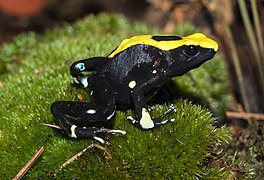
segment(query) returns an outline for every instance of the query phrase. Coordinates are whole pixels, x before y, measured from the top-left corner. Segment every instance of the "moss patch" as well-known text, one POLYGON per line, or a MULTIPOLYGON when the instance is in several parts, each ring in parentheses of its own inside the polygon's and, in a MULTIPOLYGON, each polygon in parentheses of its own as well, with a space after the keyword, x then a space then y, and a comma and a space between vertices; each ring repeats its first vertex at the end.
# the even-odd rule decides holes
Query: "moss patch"
MULTIPOLYGON (((1 163, 0 170, 0 177, 9 179, 17 173, 31 157, 39 146, 44 146, 45 150, 42 156, 26 175, 26 178, 42 178, 55 176, 59 178, 78 178, 95 179, 99 177, 103 179, 109 178, 113 179, 122 178, 148 179, 152 177, 163 178, 179 178, 190 179, 208 177, 224 177, 228 172, 218 167, 206 168, 202 165, 210 156, 210 148, 226 140, 228 136, 224 128, 216 129, 211 126, 214 119, 208 110, 183 100, 179 100, 174 104, 178 111, 170 116, 178 121, 150 131, 143 131, 134 127, 131 123, 126 120, 127 115, 133 114, 133 111, 118 111, 115 117, 111 120, 115 129, 127 130, 127 135, 114 135, 106 137, 109 143, 105 145, 112 155, 112 159, 106 159, 102 151, 92 150, 79 159, 60 171, 60 166, 69 158, 95 141, 88 139, 71 139, 59 131, 39 124, 42 122, 53 123, 54 119, 50 113, 50 106, 52 102, 59 100, 77 100, 76 94, 80 94, 84 97, 84 101, 89 101, 88 93, 73 86, 69 74, 69 65, 76 60, 94 56, 105 56, 124 38, 140 34, 156 34, 159 30, 137 23, 132 23, 119 16, 100 15, 96 17, 90 16, 72 26, 68 26, 48 32, 41 36, 31 33, 17 36, 12 43, 4 45, 1 50, 0 59, 10 63, 12 58, 17 58, 17 63, 6 66, 9 72, 0 76, 0 82, 4 85, 0 89, 0 96, 1 100, 0 109, 1 120, 0 125, 0 159, 1 163), (176 139, 182 141, 184 145, 179 143, 176 139)), ((159 115, 166 110, 166 106, 156 105, 152 116, 159 115)), ((192 84, 176 80, 184 90, 194 86, 192 84)), ((190 76, 201 77, 205 68, 192 71, 198 74, 190 76)), ((212 61, 209 69, 214 65, 216 70, 221 61, 212 61)), ((210 88, 215 88, 214 82, 212 79, 210 88)), ((217 87, 222 87, 219 81, 217 87)), ((199 90, 195 94, 199 96, 199 90)), ((200 90, 203 86, 196 88, 200 90)), ((209 75, 211 70, 207 70, 209 75)))

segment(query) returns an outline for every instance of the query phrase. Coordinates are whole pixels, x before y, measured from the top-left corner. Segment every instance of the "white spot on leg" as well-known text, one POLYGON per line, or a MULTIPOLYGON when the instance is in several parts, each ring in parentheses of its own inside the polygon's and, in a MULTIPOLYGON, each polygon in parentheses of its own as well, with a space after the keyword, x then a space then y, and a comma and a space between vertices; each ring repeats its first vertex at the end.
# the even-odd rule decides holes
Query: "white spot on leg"
POLYGON ((170 122, 172 122, 172 123, 176 121, 175 119, 170 119, 163 121, 159 123, 156 123, 156 125, 162 125, 166 124, 170 122))
POLYGON ((79 79, 75 77, 73 77, 73 81, 77 84, 82 84, 84 88, 88 87, 88 77, 82 77, 79 79))
POLYGON ((86 113, 91 114, 95 114, 97 112, 95 110, 91 109, 90 109, 86 111, 86 113))
POLYGON ((133 89, 136 85, 136 81, 132 80, 134 81, 130 81, 128 85, 129 87, 129 88, 133 89))
POLYGON ((115 113, 115 109, 111 115, 107 117, 107 120, 111 119, 115 113))
POLYGON ((113 134, 119 133, 124 135, 125 133, 126 135, 126 131, 120 130, 108 130, 107 134, 108 133, 113 134))
POLYGON ((71 128, 71 135, 69 135, 73 138, 77 138, 76 134, 75 133, 75 129, 78 127, 76 125, 72 125, 71 128))
POLYGON ((82 84, 84 88, 88 87, 88 78, 87 77, 83 77, 82 79, 81 77, 81 84, 82 84))
POLYGON ((73 81, 77 84, 79 84, 79 82, 76 77, 73 77, 73 81))
POLYGON ((177 120, 173 119, 170 119, 170 122, 175 122, 177 120))
POLYGON ((150 129, 154 127, 154 123, 153 120, 152 120, 150 115, 146 108, 143 108, 142 111, 142 116, 139 123, 140 123, 141 127, 144 129, 150 129))
POLYGON ((94 138, 93 136, 93 138, 103 144, 106 142, 101 138, 95 136, 94 138))

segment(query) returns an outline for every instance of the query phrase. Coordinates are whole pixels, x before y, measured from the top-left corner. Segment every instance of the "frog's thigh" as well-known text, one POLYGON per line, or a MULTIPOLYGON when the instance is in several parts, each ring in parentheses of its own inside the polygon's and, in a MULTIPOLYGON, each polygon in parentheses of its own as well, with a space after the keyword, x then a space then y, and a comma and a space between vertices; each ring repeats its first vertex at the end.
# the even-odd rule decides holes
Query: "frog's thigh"
POLYGON ((52 113, 56 118, 61 120, 61 122, 64 118, 65 122, 65 123, 70 122, 65 116, 65 115, 81 120, 90 122, 99 121, 105 121, 106 119, 101 114, 101 106, 97 104, 84 102, 77 102, 65 101, 62 101, 58 102, 54 102, 51 107, 52 113))

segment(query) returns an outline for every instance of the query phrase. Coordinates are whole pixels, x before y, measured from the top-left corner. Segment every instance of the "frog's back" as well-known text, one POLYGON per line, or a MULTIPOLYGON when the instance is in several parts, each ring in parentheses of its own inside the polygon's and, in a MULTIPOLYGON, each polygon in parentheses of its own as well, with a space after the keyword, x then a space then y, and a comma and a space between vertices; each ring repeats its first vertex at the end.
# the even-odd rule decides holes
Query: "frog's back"
POLYGON ((108 78, 114 79, 119 82, 123 82, 127 77, 130 77, 130 73, 132 72, 139 71, 146 74, 147 73, 142 71, 146 70, 144 66, 151 66, 152 57, 152 53, 150 53, 148 48, 146 45, 142 44, 138 44, 130 47, 114 56, 114 57, 105 64, 100 71, 104 71, 104 73, 106 73, 108 78))

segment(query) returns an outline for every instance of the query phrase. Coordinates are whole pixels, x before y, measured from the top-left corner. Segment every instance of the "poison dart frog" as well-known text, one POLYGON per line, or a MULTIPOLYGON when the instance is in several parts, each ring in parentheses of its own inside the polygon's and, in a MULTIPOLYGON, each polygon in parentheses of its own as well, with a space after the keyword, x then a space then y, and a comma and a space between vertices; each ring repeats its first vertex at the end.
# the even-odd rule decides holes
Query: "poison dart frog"
POLYGON ((200 33, 196 33, 185 37, 181 37, 172 35, 142 35, 123 40, 107 57, 94 57, 77 61, 72 64, 70 68, 70 73, 75 83, 84 88, 90 87, 92 102, 78 102, 62 101, 54 102, 51 106, 51 112, 62 128, 70 137, 74 138, 85 137, 94 139, 104 143, 104 140, 97 135, 102 134, 113 134, 118 133, 125 134, 125 131, 94 127, 77 126, 71 121, 69 117, 74 118, 88 124, 92 122, 106 122, 112 118, 116 110, 116 105, 131 105, 134 109, 136 117, 128 116, 127 119, 136 126, 142 129, 150 129, 175 121, 174 119, 163 120, 167 114, 177 111, 172 105, 165 113, 160 116, 155 118, 151 117, 149 108, 146 102, 148 100, 147 95, 151 92, 155 91, 170 78, 183 75, 189 71, 198 67, 213 57, 218 49, 218 44, 213 40, 200 33), (90 75, 86 74, 91 71, 90 75))

